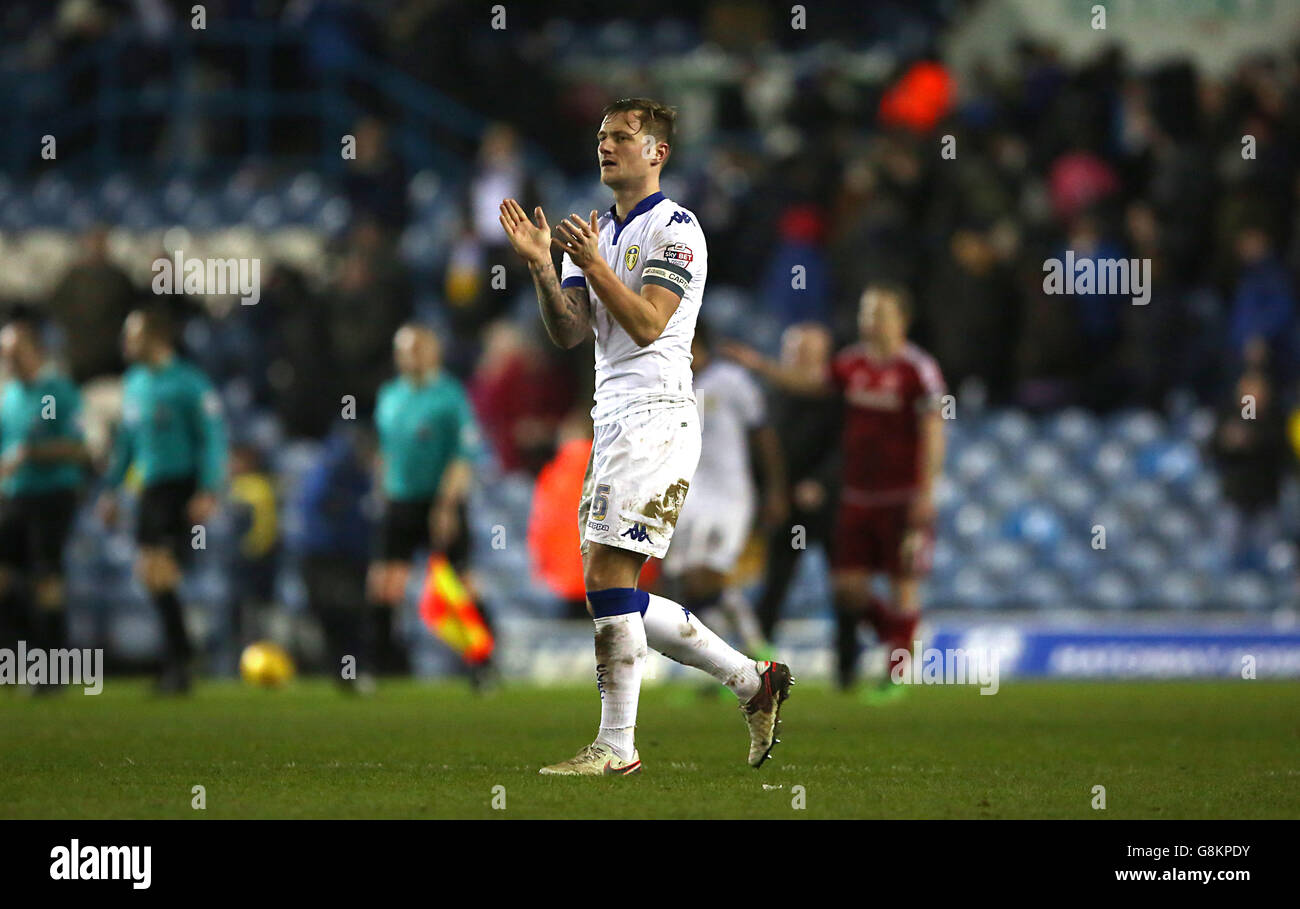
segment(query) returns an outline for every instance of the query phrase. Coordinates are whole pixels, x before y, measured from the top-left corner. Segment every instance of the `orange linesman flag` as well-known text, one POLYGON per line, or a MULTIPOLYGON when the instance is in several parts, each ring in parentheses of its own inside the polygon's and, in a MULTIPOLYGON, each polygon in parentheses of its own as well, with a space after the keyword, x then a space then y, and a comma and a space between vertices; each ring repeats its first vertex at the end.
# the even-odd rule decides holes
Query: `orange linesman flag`
POLYGON ((445 555, 436 553, 430 556, 425 584, 419 603, 420 616, 430 631, 450 646, 470 665, 480 664, 491 656, 495 640, 471 597, 445 555))

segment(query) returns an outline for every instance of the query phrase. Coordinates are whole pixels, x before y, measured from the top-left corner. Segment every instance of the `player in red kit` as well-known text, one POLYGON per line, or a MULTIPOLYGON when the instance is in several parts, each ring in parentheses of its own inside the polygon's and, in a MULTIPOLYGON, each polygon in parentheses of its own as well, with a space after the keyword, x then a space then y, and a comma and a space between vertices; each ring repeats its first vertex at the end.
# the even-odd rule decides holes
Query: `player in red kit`
MULTIPOLYGON (((826 373, 813 375, 795 371, 739 344, 726 345, 726 353, 789 392, 816 395, 839 392, 844 403, 842 490, 831 546, 835 608, 869 622, 889 653, 911 647, 920 612, 919 584, 930 565, 935 515, 932 491, 943 461, 944 441, 939 405, 946 388, 940 371, 932 357, 906 339, 912 309, 906 288, 891 284, 872 284, 861 297, 858 322, 861 340, 839 352, 826 373), (873 594, 872 583, 880 575, 889 581, 888 597, 873 594)), ((858 652, 854 638, 840 640, 838 660, 840 686, 852 685, 858 652)))

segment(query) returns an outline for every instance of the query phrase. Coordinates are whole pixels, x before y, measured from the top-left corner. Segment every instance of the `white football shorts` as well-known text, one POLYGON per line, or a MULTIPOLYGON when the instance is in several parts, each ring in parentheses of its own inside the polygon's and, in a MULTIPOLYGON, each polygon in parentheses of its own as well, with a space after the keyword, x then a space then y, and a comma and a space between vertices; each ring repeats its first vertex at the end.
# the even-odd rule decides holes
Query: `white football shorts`
POLYGON ((666 554, 701 453, 701 431, 697 406, 692 402, 630 413, 617 421, 596 426, 592 448, 579 507, 579 528, 584 552, 591 541, 660 558, 666 554))

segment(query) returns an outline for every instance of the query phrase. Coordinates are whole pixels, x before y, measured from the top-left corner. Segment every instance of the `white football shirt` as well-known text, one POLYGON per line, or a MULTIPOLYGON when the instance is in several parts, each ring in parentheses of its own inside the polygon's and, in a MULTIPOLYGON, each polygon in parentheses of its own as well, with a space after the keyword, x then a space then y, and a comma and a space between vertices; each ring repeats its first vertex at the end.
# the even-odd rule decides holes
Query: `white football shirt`
POLYGON ((718 503, 720 507, 739 507, 739 503, 749 501, 755 493, 749 447, 749 434, 765 420, 765 406, 762 391, 746 369, 732 362, 715 359, 695 377, 695 392, 700 416, 702 439, 701 454, 692 483, 691 496, 718 503))
MULTIPOLYGON (((707 274, 707 251, 704 235, 694 214, 657 191, 636 205, 621 224, 616 221, 613 207, 598 219, 600 254, 627 287, 639 294, 646 283, 665 287, 682 298, 662 334, 646 347, 639 347, 589 288, 595 335, 595 398, 592 413, 594 425, 614 422, 630 412, 693 403, 691 345, 707 274)), ((587 287, 584 275, 566 253, 563 258, 562 287, 587 287)))

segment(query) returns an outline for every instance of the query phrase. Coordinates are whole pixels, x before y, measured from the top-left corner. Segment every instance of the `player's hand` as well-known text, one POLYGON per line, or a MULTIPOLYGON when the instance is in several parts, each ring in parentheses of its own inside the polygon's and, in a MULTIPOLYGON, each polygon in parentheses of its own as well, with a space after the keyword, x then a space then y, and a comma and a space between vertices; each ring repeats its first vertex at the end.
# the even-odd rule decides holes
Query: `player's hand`
POLYGON ((909 529, 917 529, 922 530, 930 528, 936 519, 936 512, 931 495, 920 495, 913 499, 908 508, 907 520, 909 529))
POLYGON ((429 527, 432 546, 438 549, 445 550, 459 537, 461 531, 459 514, 459 510, 453 502, 436 502, 429 512, 429 527))
POLYGON ((724 340, 719 343, 718 348, 720 354, 725 357, 752 371, 759 372, 767 360, 758 350, 743 343, 731 340, 724 340))
POLYGON ((215 496, 206 492, 198 492, 190 499, 187 506, 187 513, 192 523, 196 525, 203 525, 216 512, 218 502, 215 496))
POLYGON ((593 209, 590 214, 590 222, 584 221, 576 213, 560 222, 555 231, 555 243, 567 254, 575 265, 584 270, 600 261, 597 226, 598 212, 593 209))
POLYGON ((904 534, 900 548, 900 556, 901 566, 904 572, 910 575, 918 573, 918 564, 920 556, 926 545, 926 531, 919 528, 911 528, 904 534))
POLYGON ((540 205, 535 210, 536 224, 530 221, 517 201, 513 199, 506 199, 501 202, 499 220, 512 247, 518 255, 530 264, 543 264, 550 261, 551 230, 540 205))
POLYGON ((114 527, 117 522, 119 509, 117 495, 112 492, 106 492, 101 494, 96 504, 96 513, 105 527, 114 527))

